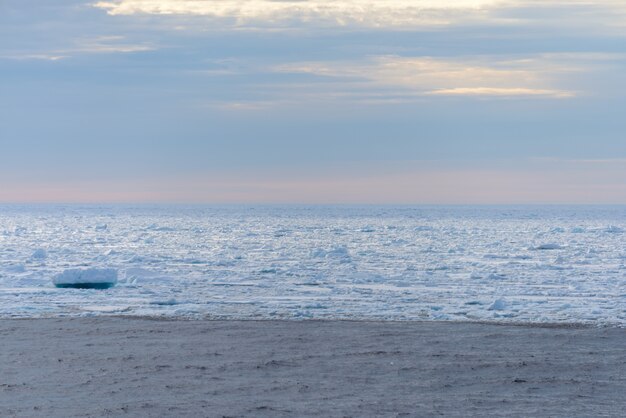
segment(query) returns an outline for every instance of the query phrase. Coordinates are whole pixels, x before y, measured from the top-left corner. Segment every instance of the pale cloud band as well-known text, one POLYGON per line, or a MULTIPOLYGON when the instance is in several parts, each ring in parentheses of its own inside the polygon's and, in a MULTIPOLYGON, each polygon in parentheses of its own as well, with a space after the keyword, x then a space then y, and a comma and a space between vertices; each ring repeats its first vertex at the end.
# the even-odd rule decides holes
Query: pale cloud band
MULTIPOLYGON (((346 101, 355 100, 363 104, 371 103, 376 104, 403 102, 426 96, 433 97, 568 99, 587 93, 563 80, 562 76, 575 71, 588 71, 594 64, 578 65, 576 57, 525 56, 507 60, 496 56, 452 58, 382 56, 342 62, 330 61, 277 64, 269 72, 309 74, 333 79, 333 86, 328 86, 328 94, 324 95, 325 83, 319 80, 311 83, 314 87, 281 82, 272 95, 242 100, 214 103, 218 108, 229 110, 256 110, 265 109, 272 104, 291 103, 293 94, 301 100, 315 101, 316 97, 346 101)), ((288 26, 303 27, 320 23, 343 27, 360 26, 371 28, 418 28, 423 26, 478 23, 492 27, 529 22, 533 19, 523 14, 509 15, 502 10, 530 8, 540 15, 540 9, 552 7, 577 9, 562 20, 565 25, 567 20, 576 21, 581 11, 592 20, 595 13, 621 15, 626 9, 625 3, 609 0, 591 3, 577 0, 569 0, 564 2, 528 0, 453 0, 449 1, 423 0, 303 0, 294 1, 248 0, 109 0, 92 4, 113 16, 129 15, 196 16, 222 20, 226 26, 274 28, 288 26)), ((263 69, 257 68, 257 74, 263 73, 263 69)))
POLYGON ((152 14, 161 15, 195 15, 211 17, 236 19, 240 24, 262 21, 276 23, 296 20, 301 22, 322 21, 339 25, 390 26, 403 26, 419 24, 447 24, 471 11, 478 13, 486 7, 502 4, 503 0, 392 0, 388 1, 372 0, 310 0, 306 1, 236 0, 119 0, 115 1, 98 1, 94 6, 105 10, 112 15, 152 14))
POLYGON ((96 7, 104 10, 111 15, 133 15, 138 14, 199 16, 226 20, 237 26, 255 25, 276 27, 296 24, 343 26, 414 28, 424 26, 435 26, 472 23, 506 24, 517 23, 534 17, 506 16, 498 13, 503 10, 532 9, 537 11, 536 18, 541 19, 541 10, 552 7, 561 8, 565 11, 579 10, 568 17, 564 16, 559 25, 574 24, 578 26, 587 26, 600 15, 603 27, 624 27, 623 18, 626 11, 626 3, 622 0, 604 0, 593 2, 582 0, 567 0, 563 1, 547 0, 120 0, 109 0, 92 3, 96 7))
POLYGON ((103 53, 129 53, 151 51, 156 49, 155 45, 143 43, 142 44, 130 43, 125 40, 123 36, 102 36, 91 39, 83 39, 78 41, 77 44, 70 52, 103 53))
POLYGON ((416 96, 472 96, 513 97, 528 96, 552 98, 567 98, 576 96, 576 92, 552 87, 554 80, 562 73, 572 71, 576 68, 559 63, 557 58, 536 57, 514 60, 491 57, 444 59, 444 58, 384 56, 371 58, 364 62, 315 62, 287 64, 274 68, 278 72, 311 74, 345 80, 345 88, 363 89, 364 82, 372 87, 386 87, 398 89, 416 96))
POLYGON ((468 88, 457 88, 434 90, 427 93, 427 94, 437 96, 453 96, 502 97, 515 97, 528 96, 541 97, 564 98, 569 98, 575 96, 573 92, 555 90, 543 89, 517 88, 505 88, 483 87, 472 87, 468 88))
POLYGON ((15 52, 7 54, 0 54, 0 59, 16 60, 20 61, 27 60, 57 61, 62 60, 83 54, 103 54, 126 53, 134 53, 152 51, 158 49, 153 43, 133 43, 129 42, 122 36, 100 36, 98 37, 77 39, 73 41, 73 45, 50 51, 27 51, 15 52))

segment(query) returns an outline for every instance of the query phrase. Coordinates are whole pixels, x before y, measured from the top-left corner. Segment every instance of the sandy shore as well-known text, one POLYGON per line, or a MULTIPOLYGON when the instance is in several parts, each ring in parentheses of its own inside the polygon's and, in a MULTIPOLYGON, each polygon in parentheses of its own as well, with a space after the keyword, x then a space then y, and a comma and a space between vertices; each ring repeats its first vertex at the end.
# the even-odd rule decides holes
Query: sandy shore
POLYGON ((291 416, 486 416, 620 416, 626 408, 626 329, 614 329, 513 326, 445 323, 313 322, 164 321, 140 319, 103 318, 77 319, 0 320, 0 417, 146 416, 150 417, 291 416))

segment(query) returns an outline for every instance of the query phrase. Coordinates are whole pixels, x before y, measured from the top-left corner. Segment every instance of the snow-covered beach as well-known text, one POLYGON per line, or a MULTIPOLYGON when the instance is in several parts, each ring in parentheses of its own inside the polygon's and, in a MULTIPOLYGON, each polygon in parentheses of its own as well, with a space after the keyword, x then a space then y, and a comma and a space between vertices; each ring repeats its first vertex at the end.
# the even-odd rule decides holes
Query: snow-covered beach
POLYGON ((307 206, 2 206, 0 209, 0 318, 23 318, 114 315, 205 319, 308 319, 480 321, 526 323, 581 323, 604 326, 624 326, 626 315, 626 207, 558 206, 499 207, 307 206), (52 285, 54 277, 73 277, 87 269, 107 269, 119 278, 117 286, 109 290, 57 289, 52 285))

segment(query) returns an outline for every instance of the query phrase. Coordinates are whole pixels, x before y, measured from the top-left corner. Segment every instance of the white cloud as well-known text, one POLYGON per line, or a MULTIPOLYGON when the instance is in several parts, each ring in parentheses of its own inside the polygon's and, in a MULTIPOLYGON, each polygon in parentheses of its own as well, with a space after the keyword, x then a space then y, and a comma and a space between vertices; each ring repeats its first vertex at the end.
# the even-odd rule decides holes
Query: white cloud
POLYGON ((237 101, 235 102, 213 102, 209 104, 210 106, 221 110, 232 111, 252 111, 265 110, 277 106, 280 102, 262 101, 237 101))
POLYGON ((557 98, 564 98, 573 97, 574 93, 566 91, 543 89, 517 88, 477 87, 473 87, 469 88, 455 88, 434 90, 426 93, 430 95, 445 96, 483 96, 506 97, 533 96, 541 96, 557 98))
POLYGON ((0 55, 0 59, 21 60, 33 60, 56 61, 66 59, 79 54, 98 54, 121 53, 130 53, 150 51, 158 49, 153 44, 141 43, 132 43, 126 42, 124 37, 120 36, 103 36, 101 37, 80 39, 76 41, 74 46, 67 48, 48 51, 23 51, 15 52, 4 55, 0 55))
POLYGON ((69 52, 98 53, 129 53, 149 51, 155 50, 157 48, 150 44, 139 44, 126 42, 123 36, 103 36, 90 39, 79 40, 76 47, 69 50, 69 52))
POLYGON ((116 0, 95 2, 94 6, 105 10, 111 15, 153 14, 160 15, 197 15, 218 18, 234 19, 240 24, 259 22, 276 23, 294 21, 306 22, 321 21, 336 25, 389 26, 436 25, 447 24, 462 18, 467 20, 469 12, 478 15, 487 8, 507 2, 502 0, 372 0, 205 0, 116 0))
POLYGON ((197 16, 224 20, 227 25, 276 27, 297 24, 343 26, 412 28, 418 27, 480 22, 491 26, 511 23, 531 25, 541 22, 552 22, 561 27, 573 27, 596 31, 623 30, 626 11, 626 3, 622 0, 602 0, 598 1, 578 0, 106 0, 93 3, 94 7, 102 9, 111 15, 133 15, 137 14, 197 16), (543 15, 543 11, 550 8, 562 10, 556 22, 553 14, 543 15))
POLYGON ((52 61, 56 61, 61 60, 67 58, 67 55, 51 54, 47 54, 43 53, 39 54, 32 54, 24 53, 26 54, 2 55, 1 54, 0 58, 15 60, 37 60, 52 61))
POLYGON ((362 62, 314 62, 287 64, 274 68, 277 72, 310 74, 344 80, 344 87, 348 90, 361 90, 374 87, 395 89, 397 94, 404 91, 404 95, 422 96, 478 96, 511 97, 528 96, 552 98, 565 98, 575 96, 575 92, 554 87, 556 76, 565 71, 575 71, 576 67, 559 63, 554 59, 535 57, 531 59, 507 60, 490 57, 446 59, 441 58, 385 56, 375 58, 362 62))

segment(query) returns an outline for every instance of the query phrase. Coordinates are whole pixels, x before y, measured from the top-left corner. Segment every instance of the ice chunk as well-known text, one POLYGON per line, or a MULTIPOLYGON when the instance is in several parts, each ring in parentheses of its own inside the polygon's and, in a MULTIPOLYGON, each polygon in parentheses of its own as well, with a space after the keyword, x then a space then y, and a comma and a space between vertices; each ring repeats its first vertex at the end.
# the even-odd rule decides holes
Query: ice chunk
POLYGON ((166 226, 159 226, 158 224, 152 223, 154 224, 151 224, 145 229, 148 230, 160 232, 172 232, 176 231, 176 229, 172 227, 166 226))
POLYGON ((496 299, 488 309, 488 310, 493 311, 498 311, 505 310, 506 308, 506 302, 502 299, 496 299))
POLYGON ((117 283, 118 272, 114 269, 94 269, 69 269, 53 277, 53 283, 56 287, 65 288, 81 288, 104 289, 112 287, 117 283))
POLYGON ((99 224, 95 226, 95 230, 98 231, 106 231, 108 229, 108 225, 106 224, 99 224))
POLYGON ((341 258, 350 256, 349 252, 346 246, 338 246, 329 251, 328 251, 326 256, 335 257, 339 257, 341 258))
POLYGON ((316 249, 311 252, 311 256, 315 258, 331 258, 346 259, 350 258, 350 254, 348 248, 345 246, 337 246, 329 250, 320 249, 316 249))
POLYGON ((179 304, 179 303, 176 299, 172 298, 164 300, 155 300, 150 302, 151 305, 168 306, 173 306, 179 304))
POLYGON ((416 226, 414 229, 415 232, 429 232, 434 230, 435 229, 431 226, 425 225, 419 225, 421 226, 416 226))
POLYGON ((27 232, 27 228, 20 226, 16 226, 13 231, 13 232, 15 236, 19 236, 24 234, 27 232))
POLYGON ((9 265, 4 267, 5 270, 9 272, 16 273, 22 273, 26 271, 26 269, 24 265, 22 264, 12 264, 14 265, 9 265))
POLYGON ((487 277, 488 280, 501 280, 506 279, 506 276, 502 274, 494 273, 490 274, 487 277))
POLYGON ((45 249, 41 248, 37 249, 36 249, 31 256, 31 259, 39 260, 43 260, 47 258, 47 252, 45 249))
POLYGON ((564 248, 560 245, 556 243, 544 243, 546 244, 542 244, 533 248, 535 250, 554 250, 560 249, 564 248))

